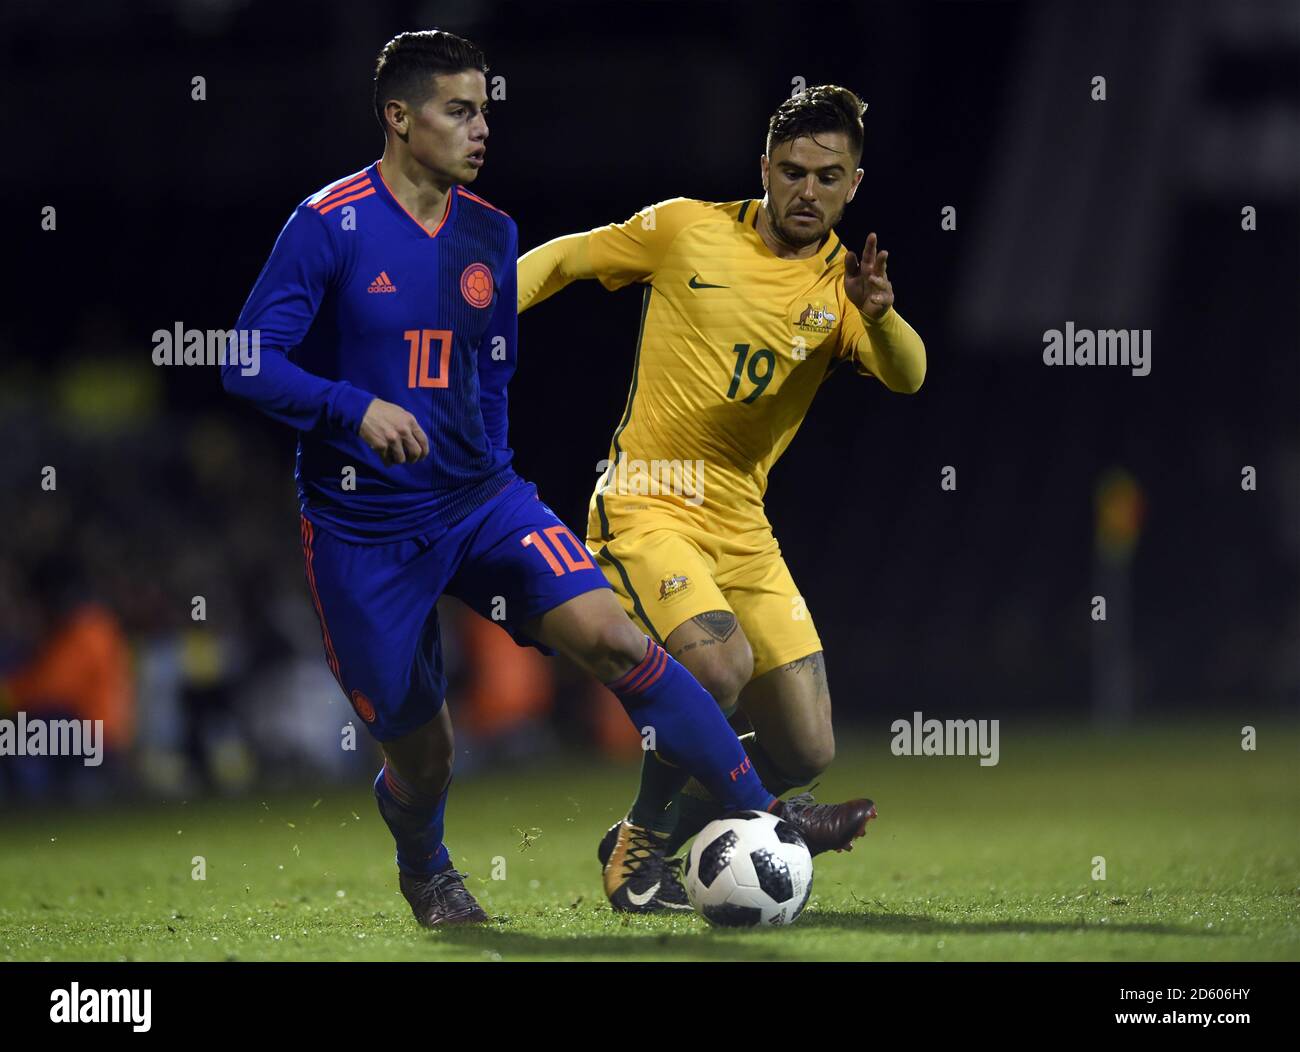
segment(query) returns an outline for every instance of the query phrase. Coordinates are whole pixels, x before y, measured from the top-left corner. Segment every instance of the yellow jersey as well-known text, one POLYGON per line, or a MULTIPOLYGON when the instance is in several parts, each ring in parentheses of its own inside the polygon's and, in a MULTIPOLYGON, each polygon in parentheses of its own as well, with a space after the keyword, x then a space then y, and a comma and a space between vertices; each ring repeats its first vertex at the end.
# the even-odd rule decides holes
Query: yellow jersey
POLYGON ((861 373, 874 373, 868 326, 885 324, 893 309, 877 323, 865 318, 844 293, 844 248, 833 231, 815 254, 799 260, 774 256, 756 230, 759 200, 714 203, 678 198, 650 206, 624 222, 595 229, 587 237, 593 274, 610 290, 640 282, 646 286, 630 393, 592 500, 593 525, 610 537, 607 503, 635 496, 637 508, 697 509, 691 517, 730 530, 767 524, 762 504, 770 470, 795 435, 822 380, 835 362, 852 359, 861 373))

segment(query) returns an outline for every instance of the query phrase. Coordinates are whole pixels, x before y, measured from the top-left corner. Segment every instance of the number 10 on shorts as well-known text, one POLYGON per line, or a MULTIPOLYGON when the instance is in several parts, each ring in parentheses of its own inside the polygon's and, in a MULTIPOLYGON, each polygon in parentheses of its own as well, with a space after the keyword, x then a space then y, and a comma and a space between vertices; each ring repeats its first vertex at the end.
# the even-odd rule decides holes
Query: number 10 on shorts
POLYGON ((541 531, 534 531, 521 538, 521 545, 531 547, 541 555, 556 576, 561 576, 567 572, 590 568, 594 566, 586 549, 564 525, 556 525, 541 531))

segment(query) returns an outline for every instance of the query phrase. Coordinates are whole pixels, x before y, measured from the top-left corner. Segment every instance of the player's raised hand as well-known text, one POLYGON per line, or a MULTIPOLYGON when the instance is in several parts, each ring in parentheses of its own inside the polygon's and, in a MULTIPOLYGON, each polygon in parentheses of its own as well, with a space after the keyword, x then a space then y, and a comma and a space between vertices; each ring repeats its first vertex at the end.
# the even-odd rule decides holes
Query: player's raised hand
POLYGON ((429 442, 425 433, 412 414, 400 406, 375 398, 369 406, 360 425, 359 434, 363 441, 380 456, 385 465, 415 463, 429 454, 429 442))
POLYGON ((844 284, 846 295, 862 312, 875 319, 882 317, 894 303, 893 289, 886 272, 888 251, 877 251, 877 235, 873 232, 868 235, 861 259, 850 251, 846 251, 844 284))

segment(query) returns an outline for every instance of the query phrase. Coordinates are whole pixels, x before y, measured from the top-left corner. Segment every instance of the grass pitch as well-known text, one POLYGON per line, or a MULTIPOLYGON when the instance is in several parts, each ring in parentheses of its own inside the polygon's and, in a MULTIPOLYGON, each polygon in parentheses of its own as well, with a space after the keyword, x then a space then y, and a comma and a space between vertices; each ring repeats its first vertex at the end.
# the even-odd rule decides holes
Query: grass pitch
POLYGON ((1117 738, 1018 729, 1003 721, 1001 764, 982 769, 975 758, 894 757, 885 738, 841 744, 840 757, 817 791, 825 801, 867 791, 882 815, 853 853, 819 857, 809 908, 794 927, 762 931, 715 931, 694 915, 631 917, 612 914, 603 900, 594 851, 598 838, 633 795, 636 771, 580 756, 514 772, 457 781, 449 807, 448 841, 457 865, 496 922, 484 929, 421 931, 397 891, 390 839, 367 788, 321 794, 167 804, 125 811, 43 813, 0 818, 0 959, 7 960, 1019 960, 1297 960, 1300 948, 1300 727, 1259 724, 1258 750, 1241 750, 1240 719, 1192 728, 1146 729, 1117 738), (206 859, 206 880, 191 879, 195 855, 206 859), (1104 857, 1106 880, 1094 880, 1095 856, 1104 857))

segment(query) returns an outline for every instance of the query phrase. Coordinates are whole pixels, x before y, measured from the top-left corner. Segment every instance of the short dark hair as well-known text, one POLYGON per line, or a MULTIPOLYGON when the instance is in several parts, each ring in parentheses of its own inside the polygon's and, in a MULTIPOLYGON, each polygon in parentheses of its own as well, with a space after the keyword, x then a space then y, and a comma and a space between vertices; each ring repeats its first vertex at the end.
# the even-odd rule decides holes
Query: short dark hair
POLYGON ((815 138, 818 133, 843 132, 848 138, 856 163, 861 157, 864 140, 863 114, 868 107, 852 90, 834 85, 819 85, 805 90, 784 101, 770 118, 766 144, 768 155, 777 145, 805 136, 815 138))
POLYGON ((387 101, 397 97, 417 107, 433 94, 433 76, 476 69, 486 74, 488 70, 482 51, 469 40, 442 30, 402 32, 390 40, 379 53, 375 69, 373 101, 374 110, 381 127, 387 130, 384 109, 387 101))

